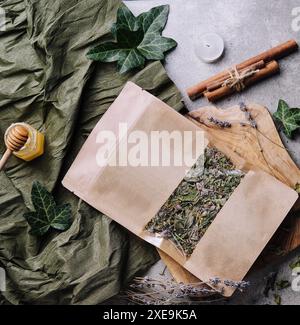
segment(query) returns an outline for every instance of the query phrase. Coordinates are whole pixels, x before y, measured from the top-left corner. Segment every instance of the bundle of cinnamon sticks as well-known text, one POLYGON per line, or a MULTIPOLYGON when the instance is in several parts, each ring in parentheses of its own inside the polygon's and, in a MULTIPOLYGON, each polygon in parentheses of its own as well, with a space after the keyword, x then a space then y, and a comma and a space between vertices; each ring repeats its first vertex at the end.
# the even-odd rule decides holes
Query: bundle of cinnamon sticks
POLYGON ((284 43, 245 61, 206 80, 188 89, 187 92, 190 98, 194 100, 204 95, 209 101, 214 102, 235 92, 240 91, 249 86, 258 82, 279 72, 280 70, 278 62, 276 61, 298 50, 298 43, 294 40, 289 40, 288 42, 284 43))

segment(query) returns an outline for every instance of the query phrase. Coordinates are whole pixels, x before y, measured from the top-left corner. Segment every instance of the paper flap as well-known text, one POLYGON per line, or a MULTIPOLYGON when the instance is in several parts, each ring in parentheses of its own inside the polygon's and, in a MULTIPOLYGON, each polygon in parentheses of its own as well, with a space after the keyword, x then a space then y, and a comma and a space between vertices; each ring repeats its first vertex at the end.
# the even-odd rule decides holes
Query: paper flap
MULTIPOLYGON (((99 210, 138 235, 142 232, 148 221, 156 214, 178 186, 190 168, 204 151, 204 132, 198 127, 158 99, 134 84, 130 82, 125 87, 120 95, 94 129, 64 179, 63 185, 94 207, 99 210), (172 163, 167 166, 152 166, 150 160, 147 167, 123 166, 110 167, 114 159, 119 156, 122 147, 127 140, 126 136, 120 135, 119 128, 120 123, 128 125, 128 133, 142 132, 151 140, 151 132, 166 132, 170 134, 175 131, 183 136, 190 131, 190 137, 184 137, 185 141, 182 154, 190 161, 191 165, 182 164, 178 166, 172 163), (104 166, 99 167, 96 158, 103 145, 98 143, 99 133, 110 131, 117 135, 117 144, 109 148, 109 154, 104 166)), ((162 155, 168 148, 168 143, 159 147, 158 157, 162 155)), ((156 158, 149 145, 149 159, 156 158)), ((136 144, 127 144, 127 152, 136 144)), ((171 141, 171 151, 176 151, 173 141, 171 141)))

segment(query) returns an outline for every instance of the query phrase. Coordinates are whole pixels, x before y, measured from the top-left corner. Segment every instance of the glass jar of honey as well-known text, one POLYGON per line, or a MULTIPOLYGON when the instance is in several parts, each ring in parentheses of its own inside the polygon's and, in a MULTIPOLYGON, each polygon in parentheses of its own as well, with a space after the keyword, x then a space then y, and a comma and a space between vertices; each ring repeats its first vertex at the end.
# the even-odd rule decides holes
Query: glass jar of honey
POLYGON ((44 154, 44 147, 45 139, 43 134, 38 131, 28 124, 24 123, 15 123, 10 126, 7 130, 4 136, 4 140, 6 145, 7 145, 7 137, 11 129, 18 125, 21 126, 25 127, 28 131, 28 139, 24 146, 18 151, 12 153, 15 155, 15 156, 25 161, 30 161, 44 154))

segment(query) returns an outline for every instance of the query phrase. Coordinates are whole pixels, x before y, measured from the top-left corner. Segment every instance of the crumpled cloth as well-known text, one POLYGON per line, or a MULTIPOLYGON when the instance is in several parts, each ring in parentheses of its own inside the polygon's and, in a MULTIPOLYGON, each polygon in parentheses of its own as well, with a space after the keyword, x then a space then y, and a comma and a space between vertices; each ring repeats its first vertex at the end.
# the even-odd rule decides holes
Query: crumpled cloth
MULTIPOLYGON (((131 80, 179 111, 182 107, 181 96, 160 62, 151 62, 141 71, 135 71, 120 77, 115 64, 101 64, 90 61, 86 58, 87 51, 101 41, 111 39, 110 28, 115 21, 118 8, 123 4, 118 0, 3 0, 0 4, 6 11, 7 30, 0 33, 0 138, 12 122, 25 121, 46 134, 46 151, 43 156, 30 163, 23 162, 14 157, 10 160, 4 172, 0 172, 0 267, 5 269, 7 276, 7 290, 0 295, 0 302, 14 304, 99 304, 118 293, 123 286, 139 272, 144 271, 158 259, 156 250, 138 239, 105 216, 87 205, 61 186, 61 180, 89 134, 98 121, 118 95, 127 81, 131 80), (62 233, 54 231, 43 238, 33 237, 23 215, 31 206, 30 192, 33 180, 38 180, 54 193, 58 203, 71 203, 74 221, 70 229, 62 233)), ((5 152, 4 144, 1 140, 0 153, 5 152)))

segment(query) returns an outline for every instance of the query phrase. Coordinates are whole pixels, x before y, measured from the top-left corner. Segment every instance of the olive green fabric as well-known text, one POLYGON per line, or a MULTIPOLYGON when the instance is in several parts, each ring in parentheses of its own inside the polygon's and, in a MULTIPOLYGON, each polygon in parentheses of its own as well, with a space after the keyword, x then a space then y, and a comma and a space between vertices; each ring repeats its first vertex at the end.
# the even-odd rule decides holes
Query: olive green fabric
MULTIPOLYGON (((0 0, 1 7, 5 9, 7 18, 7 30, 0 33, 0 137, 12 122, 25 121, 46 134, 46 151, 43 156, 30 163, 23 162, 14 157, 10 160, 5 171, 0 173, 0 266, 5 268, 7 275, 7 289, 0 301, 15 304, 98 304, 118 293, 124 284, 140 271, 144 271, 158 259, 155 250, 97 211, 90 207, 60 185, 61 180, 92 129, 120 92, 126 81, 131 80, 159 97, 177 110, 182 108, 181 98, 177 89, 169 79, 160 62, 151 62, 144 69, 120 77, 114 64, 95 64, 86 58, 86 52, 100 41, 112 38, 109 31, 121 2, 117 0, 0 0), (54 193, 58 203, 71 203, 74 219, 72 227, 64 233, 53 232, 40 239, 29 235, 30 228, 22 216, 31 206, 30 193, 33 180, 38 180, 54 193)), ((0 153, 5 151, 4 145, 1 140, 0 153)))

